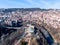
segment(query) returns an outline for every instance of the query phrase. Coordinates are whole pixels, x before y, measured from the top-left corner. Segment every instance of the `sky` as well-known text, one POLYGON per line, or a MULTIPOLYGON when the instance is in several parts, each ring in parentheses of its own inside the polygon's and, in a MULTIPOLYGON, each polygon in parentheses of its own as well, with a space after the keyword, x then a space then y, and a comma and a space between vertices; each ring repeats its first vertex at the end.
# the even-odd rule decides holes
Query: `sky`
POLYGON ((60 9, 60 0, 0 0, 0 8, 39 8, 50 9, 50 8, 55 9, 60 9))

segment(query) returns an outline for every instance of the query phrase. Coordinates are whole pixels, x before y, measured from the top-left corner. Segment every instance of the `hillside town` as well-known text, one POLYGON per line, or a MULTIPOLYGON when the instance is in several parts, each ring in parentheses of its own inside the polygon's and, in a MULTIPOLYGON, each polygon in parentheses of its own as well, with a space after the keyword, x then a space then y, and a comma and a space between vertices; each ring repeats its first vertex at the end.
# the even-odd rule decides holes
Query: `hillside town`
POLYGON ((19 8, 14 8, 14 9, 0 9, 0 45, 25 45, 25 43, 27 43, 26 45, 60 45, 60 9, 40 9, 40 8, 26 8, 26 9, 24 8, 19 9, 19 8), (50 35, 51 35, 51 36, 53 39, 51 39, 51 41, 49 40, 49 41, 47 41, 47 37, 49 37, 50 40, 50 35), (37 31, 34 29, 36 27, 37 28, 37 31), (25 42, 24 44, 22 44, 24 42, 25 42), (33 31, 35 30, 36 32, 33 31), (44 34, 42 35, 42 33, 44 34), (54 40, 53 42, 52 40, 54 40), (44 33, 47 32, 47 33, 44 33), (32 26, 32 25, 34 25, 32 26), (49 34, 51 34, 49 35, 49 34), (37 41, 37 40, 39 40, 37 41), (41 35, 40 34, 41 34, 41 35), (43 36, 44 35, 44 36, 43 36), (48 36, 47 36, 48 35, 48 36), (50 41, 50 42, 49 41, 50 41), (22 42, 22 43, 21 42, 22 42), (35 44, 36 43, 36 44, 35 44))

